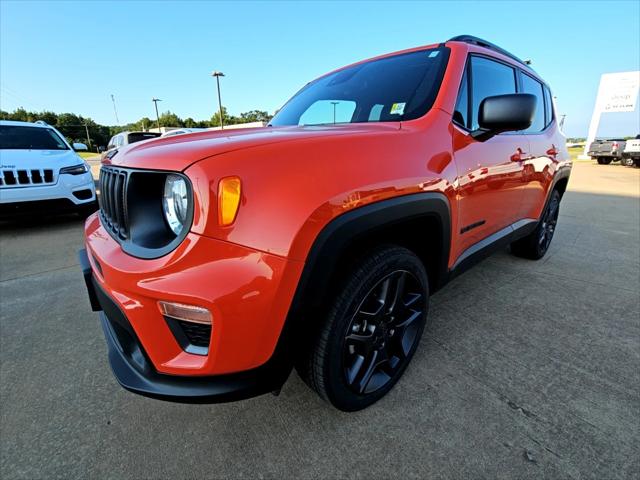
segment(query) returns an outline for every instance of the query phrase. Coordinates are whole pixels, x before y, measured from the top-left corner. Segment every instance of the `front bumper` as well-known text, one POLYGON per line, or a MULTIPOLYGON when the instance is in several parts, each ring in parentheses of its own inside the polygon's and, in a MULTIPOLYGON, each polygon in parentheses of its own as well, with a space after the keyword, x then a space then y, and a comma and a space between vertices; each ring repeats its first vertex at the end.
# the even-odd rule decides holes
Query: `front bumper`
POLYGON ((275 354, 263 366, 237 373, 212 376, 178 376, 159 373, 154 367, 126 316, 117 304, 101 287, 94 277, 86 250, 80 250, 79 257, 92 309, 99 312, 100 319, 107 343, 109 360, 114 375, 122 387, 135 393, 152 398, 185 403, 216 403, 243 399, 279 390, 286 380, 291 370, 290 360, 283 355, 275 354))
POLYGON ((95 183, 91 173, 88 172, 80 175, 59 175, 56 184, 47 185, 6 187, 0 188, 0 204, 15 204, 23 202, 42 202, 52 200, 64 200, 71 205, 80 206, 96 201, 95 183), (81 198, 73 194, 86 190, 91 190, 91 196, 81 196, 81 198))
POLYGON ((144 395, 189 402, 215 402, 248 397, 279 389, 291 371, 291 361, 281 359, 282 332, 303 264, 227 242, 190 233, 178 248, 166 256, 155 259, 139 259, 124 253, 118 243, 104 230, 97 215, 92 215, 85 224, 86 250, 81 257, 92 307, 100 312, 109 348, 110 362, 117 379, 125 388, 144 395), (209 346, 205 354, 196 354, 183 348, 158 307, 158 301, 175 302, 207 308, 213 317, 209 346))
POLYGON ((79 205, 75 204, 66 198, 61 199, 57 199, 34 201, 28 201, 12 203, 0 203, 0 218, 6 219, 11 218, 32 215, 59 214, 76 212, 93 204, 97 210, 97 202, 90 200, 79 205))

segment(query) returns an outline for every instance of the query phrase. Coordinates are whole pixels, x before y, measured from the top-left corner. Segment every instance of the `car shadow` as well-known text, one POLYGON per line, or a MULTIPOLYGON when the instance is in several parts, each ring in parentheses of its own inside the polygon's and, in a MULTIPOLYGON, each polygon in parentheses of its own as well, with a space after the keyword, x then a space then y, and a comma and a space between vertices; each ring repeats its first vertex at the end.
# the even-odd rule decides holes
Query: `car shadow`
POLYGON ((12 232, 16 233, 22 230, 29 230, 35 232, 39 229, 44 230, 54 227, 58 227, 62 228, 76 224, 81 225, 85 222, 84 218, 75 213, 67 213, 65 214, 37 215, 33 215, 4 219, 0 220, 0 234, 12 232))

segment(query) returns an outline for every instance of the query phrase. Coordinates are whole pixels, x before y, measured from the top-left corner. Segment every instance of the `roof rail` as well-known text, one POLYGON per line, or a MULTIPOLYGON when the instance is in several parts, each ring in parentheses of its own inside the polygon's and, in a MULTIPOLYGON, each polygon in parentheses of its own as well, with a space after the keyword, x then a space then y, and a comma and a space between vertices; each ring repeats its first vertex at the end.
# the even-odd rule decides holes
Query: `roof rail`
POLYGON ((449 39, 448 41, 455 41, 467 43, 487 48, 493 50, 506 56, 526 66, 531 67, 527 63, 516 56, 492 43, 477 37, 470 35, 460 35, 449 39))
POLYGON ((38 120, 33 123, 41 125, 49 126, 44 120, 38 120))

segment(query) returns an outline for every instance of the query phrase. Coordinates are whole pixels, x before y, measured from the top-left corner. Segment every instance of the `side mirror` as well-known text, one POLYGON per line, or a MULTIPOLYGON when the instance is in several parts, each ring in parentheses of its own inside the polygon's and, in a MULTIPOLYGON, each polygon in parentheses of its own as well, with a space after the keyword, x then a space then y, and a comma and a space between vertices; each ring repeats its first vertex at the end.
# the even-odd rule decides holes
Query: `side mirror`
POLYGON ((80 143, 73 143, 73 145, 72 146, 75 151, 88 151, 88 148, 86 144, 80 143))
POLYGON ((481 103, 479 109, 478 121, 480 128, 472 133, 473 137, 480 141, 484 141, 500 133, 512 131, 524 130, 530 127, 533 121, 535 115, 537 99, 533 94, 518 93, 494 96, 485 98, 481 103))

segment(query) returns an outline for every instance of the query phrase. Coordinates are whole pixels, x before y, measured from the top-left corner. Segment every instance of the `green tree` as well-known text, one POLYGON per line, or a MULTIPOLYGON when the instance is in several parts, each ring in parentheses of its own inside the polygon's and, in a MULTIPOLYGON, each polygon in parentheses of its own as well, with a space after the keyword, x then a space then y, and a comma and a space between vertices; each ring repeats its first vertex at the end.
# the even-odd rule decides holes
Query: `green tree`
POLYGON ((175 114, 169 111, 163 113, 160 117, 159 122, 160 120, 160 126, 169 127, 184 127, 185 125, 182 119, 175 114))
POLYGON ((53 112, 48 111, 44 111, 36 115, 38 120, 41 120, 52 126, 56 126, 57 122, 57 119, 58 115, 53 112))
POLYGON ((153 128, 157 126, 157 122, 147 117, 144 117, 139 120, 133 124, 132 123, 129 129, 132 130, 146 131, 150 128, 153 128))
POLYGON ((240 123, 265 122, 269 122, 271 118, 267 111, 255 110, 250 110, 252 111, 241 113, 240 116, 240 123))
MULTIPOLYGON (((223 113, 224 125, 230 125, 240 123, 238 117, 236 117, 229 115, 227 109, 223 105, 222 109, 223 113)), ((213 127, 217 127, 221 125, 220 120, 220 115, 219 111, 216 111, 209 122, 209 126, 213 127)))
POLYGON ((19 108, 15 110, 11 115, 10 113, 10 120, 17 121, 22 121, 27 122, 31 121, 32 115, 23 108, 19 106, 19 108))

